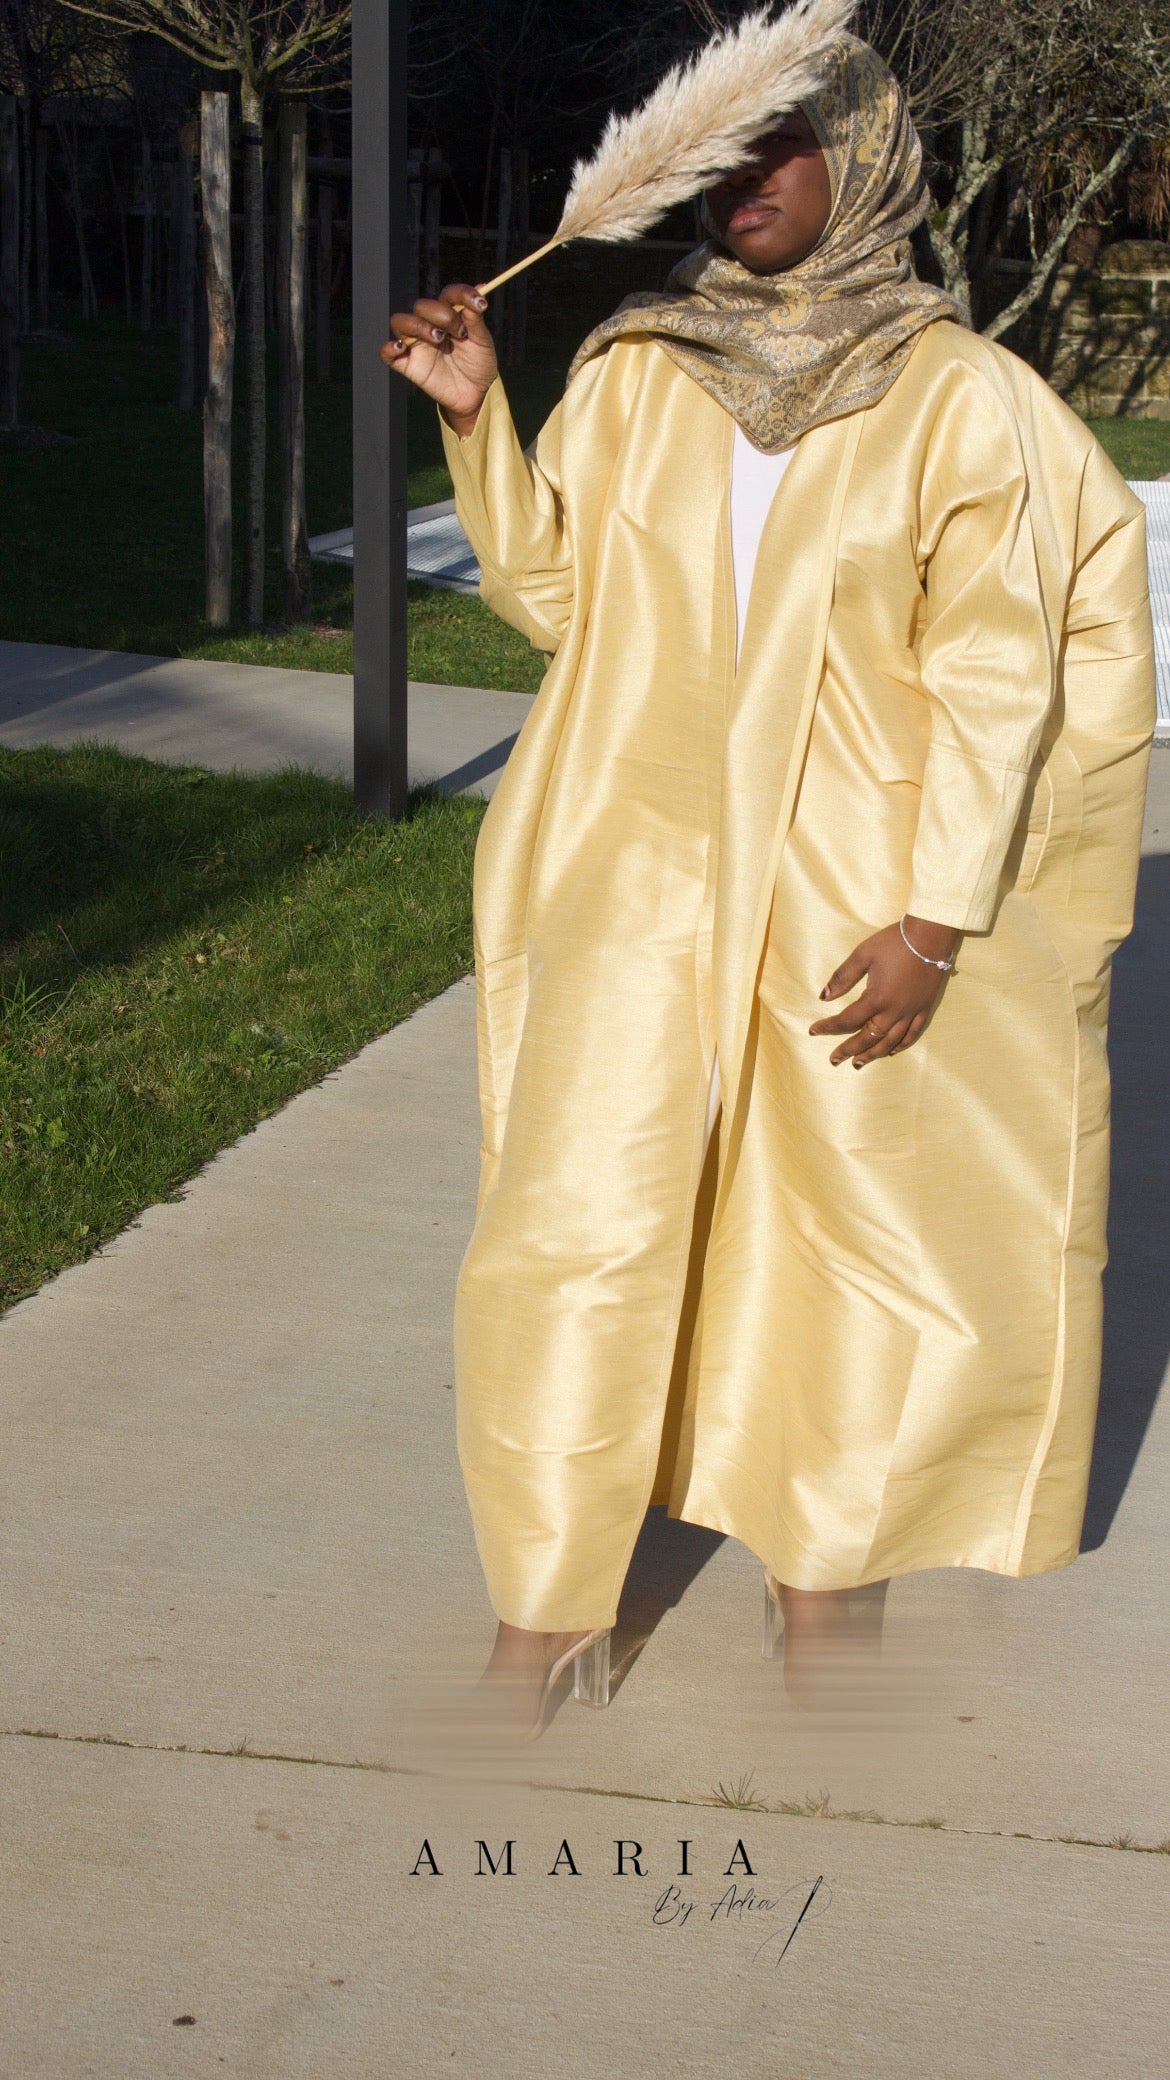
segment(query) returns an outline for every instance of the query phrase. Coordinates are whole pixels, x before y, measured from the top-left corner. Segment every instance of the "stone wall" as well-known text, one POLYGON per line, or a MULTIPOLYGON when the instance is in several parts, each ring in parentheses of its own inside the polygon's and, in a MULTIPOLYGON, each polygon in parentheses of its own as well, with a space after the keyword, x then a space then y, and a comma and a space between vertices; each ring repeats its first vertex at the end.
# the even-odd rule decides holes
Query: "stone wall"
MULTIPOLYGON (((1075 408, 1091 416, 1131 415, 1170 420, 1170 244, 1130 239, 1103 248, 1092 265, 1065 264, 1059 268, 1039 301, 1003 341, 1030 361, 1075 408)), ((1018 292, 1028 272, 1023 262, 1003 262, 997 266, 992 294, 995 309, 1004 307, 1018 292)))

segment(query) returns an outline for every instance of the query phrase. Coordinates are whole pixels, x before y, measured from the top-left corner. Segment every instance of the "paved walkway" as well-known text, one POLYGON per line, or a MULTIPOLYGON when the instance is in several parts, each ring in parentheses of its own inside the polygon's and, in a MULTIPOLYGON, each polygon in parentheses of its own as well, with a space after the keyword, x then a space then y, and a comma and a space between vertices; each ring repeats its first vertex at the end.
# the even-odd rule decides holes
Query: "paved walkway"
MULTIPOLYGON (((16 747, 100 738, 146 758, 257 772, 288 762, 352 780, 352 678, 348 675, 166 658, 0 641, 0 742, 16 747)), ((412 683, 409 689, 408 736, 410 782, 438 781, 448 788, 490 794, 532 701, 527 694, 412 683)))
POLYGON ((870 1712, 806 1717, 786 1703, 777 1666, 759 1659, 759 1568, 738 1545, 652 1514, 631 1571, 617 1647, 620 1683, 607 1714, 564 1704, 544 1740, 492 1779, 428 1746, 435 1708, 483 1657, 492 1633, 453 1449, 451 1290, 472 1217, 477 1148, 471 984, 460 983, 216 1159, 175 1203, 157 1206, 87 1264, 62 1275, 0 1323, 5 1441, 0 1463, 4 1595, 0 1645, 0 2070, 16 2079, 386 2080, 451 2072, 486 2080, 644 2080, 649 2073, 773 2080, 1162 2080, 1170 2050, 1170 1855, 1142 1852, 1168 1840, 1170 1400, 1157 1398, 1170 1350, 1170 1144, 1164 1041, 1170 1020, 1170 752, 1155 753, 1140 926, 1117 968, 1114 1019, 1117 1125, 1109 1354, 1087 1548, 1074 1568, 1022 1582, 950 1570, 894 1582, 887 1602, 888 1680, 870 1712), (476 1876, 476 1838, 514 1841, 515 1876, 476 1876), (859 1817, 800 1817, 752 1810, 751 1799, 850 1811, 859 1817), (618 1838, 641 1842, 643 1874, 613 1875, 618 1838), (737 1837, 756 1875, 727 1893, 737 1837), (410 1874, 425 1838, 443 1875, 410 1874), (580 1875, 548 1875, 566 1838, 580 1875), (717 1785, 739 1788, 739 1810, 711 1804, 717 1785))

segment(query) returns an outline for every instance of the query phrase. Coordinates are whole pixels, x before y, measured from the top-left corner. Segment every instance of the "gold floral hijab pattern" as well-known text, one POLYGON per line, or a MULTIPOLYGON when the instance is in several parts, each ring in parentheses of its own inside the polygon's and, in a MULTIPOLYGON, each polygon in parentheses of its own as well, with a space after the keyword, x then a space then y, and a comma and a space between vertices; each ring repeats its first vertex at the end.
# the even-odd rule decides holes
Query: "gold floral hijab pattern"
POLYGON ((712 239, 672 269, 663 291, 636 292, 587 336, 571 363, 569 382, 584 362, 619 338, 656 337, 675 361, 731 413, 757 448, 774 454, 812 427, 864 407, 878 400, 904 367, 920 330, 941 318, 969 323, 956 299, 914 276, 909 239, 932 205, 921 164, 921 147, 898 83, 874 49, 846 35, 831 56, 825 87, 802 105, 825 154, 834 199, 828 226, 814 251, 790 270, 757 276, 712 239))

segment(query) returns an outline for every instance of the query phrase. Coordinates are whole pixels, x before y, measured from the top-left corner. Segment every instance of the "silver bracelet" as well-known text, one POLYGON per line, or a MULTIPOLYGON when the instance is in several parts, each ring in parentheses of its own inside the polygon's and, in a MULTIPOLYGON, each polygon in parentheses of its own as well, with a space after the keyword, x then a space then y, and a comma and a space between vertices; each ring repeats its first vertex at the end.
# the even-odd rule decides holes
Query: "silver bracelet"
POLYGON ((952 972, 954 965, 954 953, 946 960, 936 960, 922 954, 917 948, 912 945, 904 931, 904 918, 899 920, 899 931, 903 941, 909 951, 918 959, 925 964, 947 973, 952 972))

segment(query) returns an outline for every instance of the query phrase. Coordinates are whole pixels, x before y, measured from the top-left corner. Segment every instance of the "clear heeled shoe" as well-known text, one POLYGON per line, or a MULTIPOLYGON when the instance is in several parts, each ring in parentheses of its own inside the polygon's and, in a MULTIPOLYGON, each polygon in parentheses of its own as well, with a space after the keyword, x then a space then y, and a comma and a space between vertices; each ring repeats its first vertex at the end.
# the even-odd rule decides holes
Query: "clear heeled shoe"
POLYGON ((774 1660, 781 1651, 784 1627, 780 1597, 780 1586, 765 1566, 764 1571, 764 1609, 761 1654, 765 1660, 774 1660))
POLYGON ((599 1628, 588 1633, 554 1662, 545 1676, 533 1725, 527 1737, 530 1741, 538 1738, 544 1729, 548 1706, 560 1676, 571 1660, 574 1664, 574 1700, 596 1709, 606 1708, 610 1701, 610 1658, 611 1628, 599 1628))

